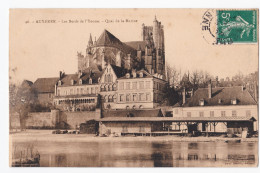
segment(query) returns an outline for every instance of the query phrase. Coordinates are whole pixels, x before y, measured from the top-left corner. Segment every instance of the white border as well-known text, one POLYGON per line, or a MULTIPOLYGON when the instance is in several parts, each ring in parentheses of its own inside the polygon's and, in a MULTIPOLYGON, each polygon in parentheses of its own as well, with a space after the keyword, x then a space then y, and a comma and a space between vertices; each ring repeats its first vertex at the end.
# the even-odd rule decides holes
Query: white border
POLYGON ((0 61, 1 59, 0 68, 1 72, 0 93, 1 98, 0 101, 1 109, 0 132, 1 136, 0 145, 0 168, 1 172, 27 172, 25 173, 34 172, 32 173, 39 172, 86 172, 118 172, 122 173, 135 171, 156 172, 162 171, 167 172, 177 171, 186 172, 194 171, 199 173, 210 172, 234 172, 241 173, 246 171, 255 172, 259 172, 259 168, 255 169, 247 168, 227 168, 223 169, 193 168, 184 168, 180 169, 176 168, 161 169, 156 168, 142 169, 143 168, 135 169, 128 168, 123 170, 120 168, 113 169, 107 168, 98 168, 100 169, 89 168, 29 168, 18 169, 14 168, 9 168, 8 157, 9 157, 8 148, 9 143, 8 140, 8 124, 9 119, 8 112, 8 66, 9 47, 8 45, 9 35, 8 31, 9 27, 9 8, 259 8, 260 5, 259 0, 180 0, 176 1, 172 0, 129 0, 126 2, 122 0, 72 0, 3 0, 0 3, 0 61), (251 170, 244 170, 249 169, 251 170))

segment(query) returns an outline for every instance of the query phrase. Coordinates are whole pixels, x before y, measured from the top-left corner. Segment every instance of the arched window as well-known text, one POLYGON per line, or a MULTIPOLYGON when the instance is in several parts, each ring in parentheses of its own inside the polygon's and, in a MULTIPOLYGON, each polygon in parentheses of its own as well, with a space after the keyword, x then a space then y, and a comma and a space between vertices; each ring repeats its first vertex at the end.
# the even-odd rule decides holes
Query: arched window
POLYGON ((79 85, 82 85, 82 79, 79 80, 79 85))
POLYGON ((142 109, 143 107, 143 105, 140 105, 139 108, 142 109))
POLYGON ((114 92, 115 90, 116 92, 116 86, 115 82, 112 86, 114 92))
POLYGON ((136 106, 134 104, 132 108, 135 109, 136 109, 136 106))
POLYGON ((108 98, 108 102, 113 102, 113 98, 112 95, 109 95, 108 98))
POLYGON ((101 85, 100 88, 101 91, 104 91, 104 85, 101 85))
POLYGON ((113 102, 116 102, 117 100, 117 99, 116 95, 113 95, 113 102))
POLYGON ((108 77, 109 76, 105 75, 105 83, 109 82, 108 81, 108 77))
POLYGON ((113 87, 111 83, 109 86, 109 90, 112 91, 113 89, 113 87))
POLYGON ((108 98, 105 94, 104 98, 104 102, 105 102, 109 101, 107 100, 108 98))

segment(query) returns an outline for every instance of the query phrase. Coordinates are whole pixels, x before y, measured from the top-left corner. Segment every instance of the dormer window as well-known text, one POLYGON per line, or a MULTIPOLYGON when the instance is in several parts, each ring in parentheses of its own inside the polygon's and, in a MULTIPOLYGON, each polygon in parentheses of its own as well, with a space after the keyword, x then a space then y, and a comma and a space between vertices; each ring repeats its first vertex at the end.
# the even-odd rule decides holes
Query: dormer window
POLYGON ((220 99, 218 99, 218 104, 221 104, 222 102, 222 100, 220 99))
POLYGON ((199 100, 199 104, 200 106, 204 106, 204 99, 200 99, 202 100, 199 100))
POLYGON ((89 84, 92 84, 92 79, 90 78, 89 80, 89 84))
POLYGON ((130 78, 130 74, 128 72, 126 75, 126 78, 130 78))
POLYGON ((71 85, 74 85, 74 80, 72 79, 71 81, 71 85))
POLYGON ((61 80, 59 80, 58 83, 59 86, 63 85, 62 84, 61 80))
POLYGON ((140 76, 142 79, 143 75, 143 72, 140 72, 139 74, 139 78, 140 76))
POLYGON ((133 72, 132 74, 134 79, 135 77, 136 79, 136 72, 133 72))
POLYGON ((82 85, 82 79, 79 80, 79 85, 82 85))
POLYGON ((231 99, 231 103, 232 105, 236 105, 237 103, 237 99, 231 99))

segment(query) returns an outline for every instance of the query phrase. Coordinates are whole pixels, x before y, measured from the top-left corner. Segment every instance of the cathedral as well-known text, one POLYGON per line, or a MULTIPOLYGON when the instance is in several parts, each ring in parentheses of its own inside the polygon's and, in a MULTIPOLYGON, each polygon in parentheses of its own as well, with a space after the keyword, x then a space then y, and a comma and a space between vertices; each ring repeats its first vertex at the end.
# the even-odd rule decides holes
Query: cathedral
POLYGON ((155 18, 153 22, 153 26, 145 26, 143 23, 141 32, 142 36, 142 41, 121 42, 118 38, 105 29, 98 39, 93 41, 92 35, 90 35, 85 55, 81 53, 78 53, 78 71, 83 73, 91 67, 95 66, 101 71, 109 64, 129 70, 133 69, 138 70, 145 69, 149 74, 153 75, 155 74, 162 75, 165 80, 165 57, 164 36, 164 32, 163 25, 155 18))

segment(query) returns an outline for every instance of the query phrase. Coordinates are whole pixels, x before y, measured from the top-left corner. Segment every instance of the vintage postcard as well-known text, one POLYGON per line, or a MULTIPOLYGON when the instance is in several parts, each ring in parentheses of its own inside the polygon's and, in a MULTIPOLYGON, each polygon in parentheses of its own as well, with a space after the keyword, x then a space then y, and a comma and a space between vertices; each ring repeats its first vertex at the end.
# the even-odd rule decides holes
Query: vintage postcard
POLYGON ((259 128, 258 115, 259 73, 258 69, 259 9, 10 9, 9 28, 9 110, 10 114, 9 153, 10 167, 258 167, 258 134, 259 128))

